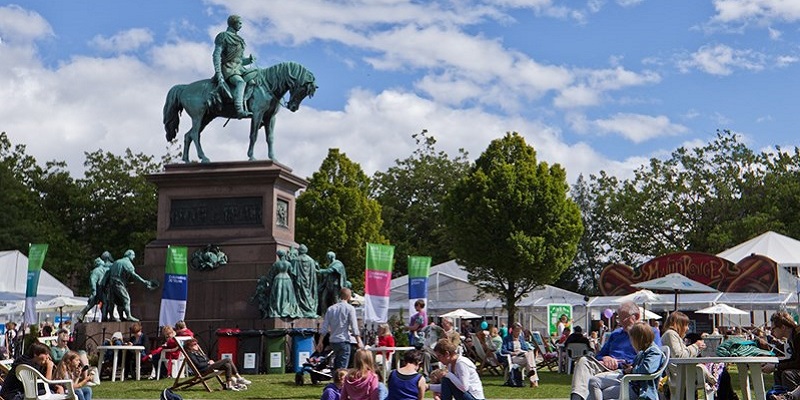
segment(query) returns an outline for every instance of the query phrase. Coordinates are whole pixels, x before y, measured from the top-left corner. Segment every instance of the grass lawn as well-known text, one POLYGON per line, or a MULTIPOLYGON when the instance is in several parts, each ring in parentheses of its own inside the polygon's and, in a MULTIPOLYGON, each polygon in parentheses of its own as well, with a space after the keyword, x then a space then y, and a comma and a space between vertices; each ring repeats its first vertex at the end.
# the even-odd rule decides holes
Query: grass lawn
MULTIPOLYGON (((318 399, 326 382, 311 386, 307 375, 305 386, 295 386, 293 374, 272 375, 246 375, 253 383, 246 392, 220 391, 215 380, 210 382, 216 384, 215 391, 208 393, 201 385, 177 392, 186 399, 318 399)), ((501 376, 486 375, 482 377, 486 399, 569 399, 571 376, 545 370, 540 372, 540 386, 536 388, 513 388, 502 386, 503 380, 501 376)), ((148 381, 150 380, 115 382, 104 381, 101 385, 94 387, 94 399, 135 399, 144 398, 151 399, 158 398, 163 389, 172 385, 173 380, 163 379, 159 381, 148 381)), ((741 399, 741 393, 738 389, 738 375, 735 367, 730 369, 734 387, 741 399)), ((765 386, 771 387, 771 376, 765 378, 765 386)), ((432 398, 430 391, 426 397, 432 398)))
MULTIPOLYGON (((284 374, 280 375, 269 374, 265 375, 249 375, 245 377, 253 382, 247 391, 237 392, 216 390, 209 393, 200 385, 176 392, 186 399, 319 399, 323 388, 328 382, 311 385, 307 375, 305 385, 297 387, 294 383, 294 374, 284 374)), ((543 370, 540 374, 540 388, 513 388, 502 386, 503 382, 502 376, 482 376, 485 394, 488 399, 496 398, 511 399, 540 398, 569 398, 571 376, 543 370)), ((93 388, 95 399, 157 399, 163 389, 173 384, 174 380, 163 379, 159 381, 148 380, 117 382, 103 381, 102 384, 93 388)), ((209 382, 217 385, 211 389, 219 389, 219 384, 214 380, 209 382)), ((432 398, 430 391, 426 397, 432 398)))

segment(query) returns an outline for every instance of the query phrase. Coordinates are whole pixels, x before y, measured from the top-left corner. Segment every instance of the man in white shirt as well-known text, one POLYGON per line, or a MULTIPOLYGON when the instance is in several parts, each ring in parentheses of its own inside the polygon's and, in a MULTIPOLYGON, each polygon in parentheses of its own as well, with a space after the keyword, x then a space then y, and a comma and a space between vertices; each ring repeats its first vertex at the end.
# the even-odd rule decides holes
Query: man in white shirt
POLYGON ((351 290, 343 287, 340 291, 340 301, 327 309, 320 330, 320 336, 317 345, 317 351, 323 351, 323 342, 325 334, 330 333, 329 342, 334 352, 334 369, 347 368, 351 351, 351 335, 355 337, 358 349, 363 347, 358 327, 356 313, 354 307, 348 303, 351 298, 351 290))

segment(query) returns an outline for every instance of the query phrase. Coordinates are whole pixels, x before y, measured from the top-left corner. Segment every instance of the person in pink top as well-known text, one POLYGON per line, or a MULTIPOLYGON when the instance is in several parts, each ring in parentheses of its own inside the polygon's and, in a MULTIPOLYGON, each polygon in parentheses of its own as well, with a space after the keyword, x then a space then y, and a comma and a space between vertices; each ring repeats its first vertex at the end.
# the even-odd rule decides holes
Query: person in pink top
POLYGON ((175 329, 175 336, 183 336, 194 337, 194 335, 192 331, 188 328, 184 320, 180 320, 175 323, 174 331, 175 329))
POLYGON ((428 320, 425 308, 425 300, 419 299, 415 302, 414 306, 416 313, 412 315, 409 321, 408 331, 409 333, 409 342, 412 346, 416 344, 419 339, 419 335, 423 329, 427 326, 428 320))
POLYGON ((362 349, 358 349, 355 355, 355 368, 350 370, 345 378, 340 395, 340 400, 379 400, 379 381, 375 370, 372 353, 368 350, 362 349))

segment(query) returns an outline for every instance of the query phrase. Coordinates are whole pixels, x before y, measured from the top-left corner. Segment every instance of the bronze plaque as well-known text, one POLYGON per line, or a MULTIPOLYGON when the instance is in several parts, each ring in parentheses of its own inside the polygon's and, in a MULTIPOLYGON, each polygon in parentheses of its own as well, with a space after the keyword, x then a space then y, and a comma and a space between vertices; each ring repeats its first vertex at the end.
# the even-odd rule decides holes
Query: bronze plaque
POLYGON ((263 199, 260 195, 255 197, 215 198, 205 199, 172 199, 170 210, 170 229, 232 228, 251 227, 263 227, 263 216, 262 211, 263 199))

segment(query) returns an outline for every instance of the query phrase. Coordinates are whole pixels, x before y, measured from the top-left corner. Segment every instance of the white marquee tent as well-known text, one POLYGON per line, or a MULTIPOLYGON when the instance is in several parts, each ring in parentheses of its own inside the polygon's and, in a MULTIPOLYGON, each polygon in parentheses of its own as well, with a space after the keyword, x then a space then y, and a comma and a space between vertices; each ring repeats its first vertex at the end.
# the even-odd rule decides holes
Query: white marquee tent
MULTIPOLYGON (((27 279, 28 258, 18 250, 11 250, 9 251, 0 251, 0 302, 6 302, 25 299, 27 279)), ((38 300, 47 300, 55 297, 62 296, 74 297, 74 292, 43 269, 40 274, 37 297, 38 300)))
POLYGON ((787 268, 793 269, 795 274, 800 266, 800 241, 792 238, 772 231, 768 231, 756 237, 731 248, 716 255, 735 263, 753 254, 766 256, 775 261, 778 265, 778 276, 779 292, 784 293, 792 293, 798 291, 798 278, 790 272, 787 268))
POLYGON ((772 231, 768 231, 754 238, 733 247, 716 255, 735 263, 753 254, 762 255, 766 256, 773 260, 780 266, 800 266, 800 241, 772 231))
MULTIPOLYGON (((478 288, 468 281, 467 272, 453 260, 445 262, 431 267, 428 282, 428 301, 426 307, 429 316, 437 316, 453 310, 461 308, 488 318, 506 316, 506 312, 502 310, 502 302, 491 295, 477 301, 478 288)), ((528 326, 540 329, 545 326, 545 317, 547 304, 569 304, 573 306, 573 319, 577 321, 583 321, 586 315, 585 310, 586 302, 583 295, 548 285, 531 292, 517 304, 520 312, 520 318, 528 326)), ((392 279, 391 286, 389 311, 390 315, 399 315, 408 316, 409 309, 408 290, 408 275, 392 279)))

